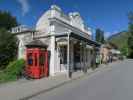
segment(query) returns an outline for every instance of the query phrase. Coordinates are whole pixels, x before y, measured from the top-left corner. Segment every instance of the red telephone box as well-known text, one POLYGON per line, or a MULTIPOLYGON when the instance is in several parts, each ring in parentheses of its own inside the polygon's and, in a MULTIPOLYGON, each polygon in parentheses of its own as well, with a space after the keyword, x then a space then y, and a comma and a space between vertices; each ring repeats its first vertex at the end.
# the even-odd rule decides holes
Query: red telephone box
POLYGON ((37 47, 31 47, 26 49, 26 64, 25 73, 28 77, 32 78, 37 79, 44 77, 48 77, 49 72, 48 63, 48 52, 45 48, 41 48, 36 46, 37 47))

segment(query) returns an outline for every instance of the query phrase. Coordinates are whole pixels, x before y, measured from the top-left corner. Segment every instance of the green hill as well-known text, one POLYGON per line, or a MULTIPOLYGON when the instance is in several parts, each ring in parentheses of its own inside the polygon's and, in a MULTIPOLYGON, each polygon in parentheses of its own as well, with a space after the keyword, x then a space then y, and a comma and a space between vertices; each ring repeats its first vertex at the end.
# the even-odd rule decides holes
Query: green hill
POLYGON ((109 37, 108 40, 110 42, 116 45, 118 48, 122 53, 122 54, 127 55, 128 53, 128 46, 127 42, 128 38, 128 32, 124 31, 122 32, 116 33, 116 34, 109 37))

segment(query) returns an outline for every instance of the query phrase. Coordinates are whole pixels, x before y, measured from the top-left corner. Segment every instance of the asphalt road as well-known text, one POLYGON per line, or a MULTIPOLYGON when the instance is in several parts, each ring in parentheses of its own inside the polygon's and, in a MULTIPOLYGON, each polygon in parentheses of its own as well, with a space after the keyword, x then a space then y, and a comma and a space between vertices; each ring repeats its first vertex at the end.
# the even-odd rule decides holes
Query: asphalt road
POLYGON ((43 93, 37 96, 30 99, 31 100, 133 100, 133 60, 127 60, 125 61, 111 64, 111 67, 107 66, 109 68, 106 68, 102 71, 97 72, 91 75, 87 76, 83 78, 64 85, 60 87, 46 93, 43 93))

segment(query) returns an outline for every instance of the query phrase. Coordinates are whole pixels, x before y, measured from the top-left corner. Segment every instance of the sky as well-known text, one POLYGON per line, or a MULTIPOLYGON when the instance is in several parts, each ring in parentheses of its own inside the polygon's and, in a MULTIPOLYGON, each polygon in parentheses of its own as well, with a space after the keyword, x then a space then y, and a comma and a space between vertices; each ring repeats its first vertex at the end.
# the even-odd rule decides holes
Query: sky
POLYGON ((75 12, 73 11, 79 12, 84 21, 87 26, 92 28, 92 30, 95 30, 97 28, 104 30, 105 34, 106 38, 107 37, 118 32, 127 30, 128 24, 128 13, 131 11, 133 11, 133 0, 0 0, 0 10, 5 11, 9 11, 14 17, 15 15, 17 19, 20 24, 28 25, 30 27, 35 27, 36 23, 39 18, 45 11, 49 9, 51 5, 55 4, 57 5, 67 14, 70 12, 75 12))

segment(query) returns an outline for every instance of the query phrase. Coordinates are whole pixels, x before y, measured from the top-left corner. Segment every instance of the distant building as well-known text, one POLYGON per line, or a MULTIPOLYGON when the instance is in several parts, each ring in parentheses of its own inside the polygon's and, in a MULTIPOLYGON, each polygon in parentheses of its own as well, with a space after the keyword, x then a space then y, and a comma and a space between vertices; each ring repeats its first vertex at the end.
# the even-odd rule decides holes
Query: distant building
POLYGON ((54 75, 57 73, 68 73, 69 69, 70 69, 73 71, 77 69, 88 68, 89 68, 91 63, 92 57, 93 56, 92 53, 93 47, 99 47, 100 45, 91 39, 92 35, 91 29, 86 27, 83 20, 78 12, 75 12, 69 13, 69 15, 64 14, 62 10, 58 6, 54 5, 52 5, 50 9, 45 12, 39 19, 37 22, 35 29, 35 30, 28 28, 24 26, 16 27, 11 30, 13 34, 14 34, 18 37, 19 41, 19 47, 18 54, 18 58, 25 58, 26 46, 27 45, 33 41, 36 40, 38 40, 47 45, 47 49, 50 53, 49 62, 49 71, 50 75, 54 75))
POLYGON ((112 61, 110 62, 114 61, 119 60, 120 55, 121 57, 121 52, 112 45, 110 43, 106 43, 106 44, 101 45, 100 52, 101 58, 103 63, 106 63, 112 61))

